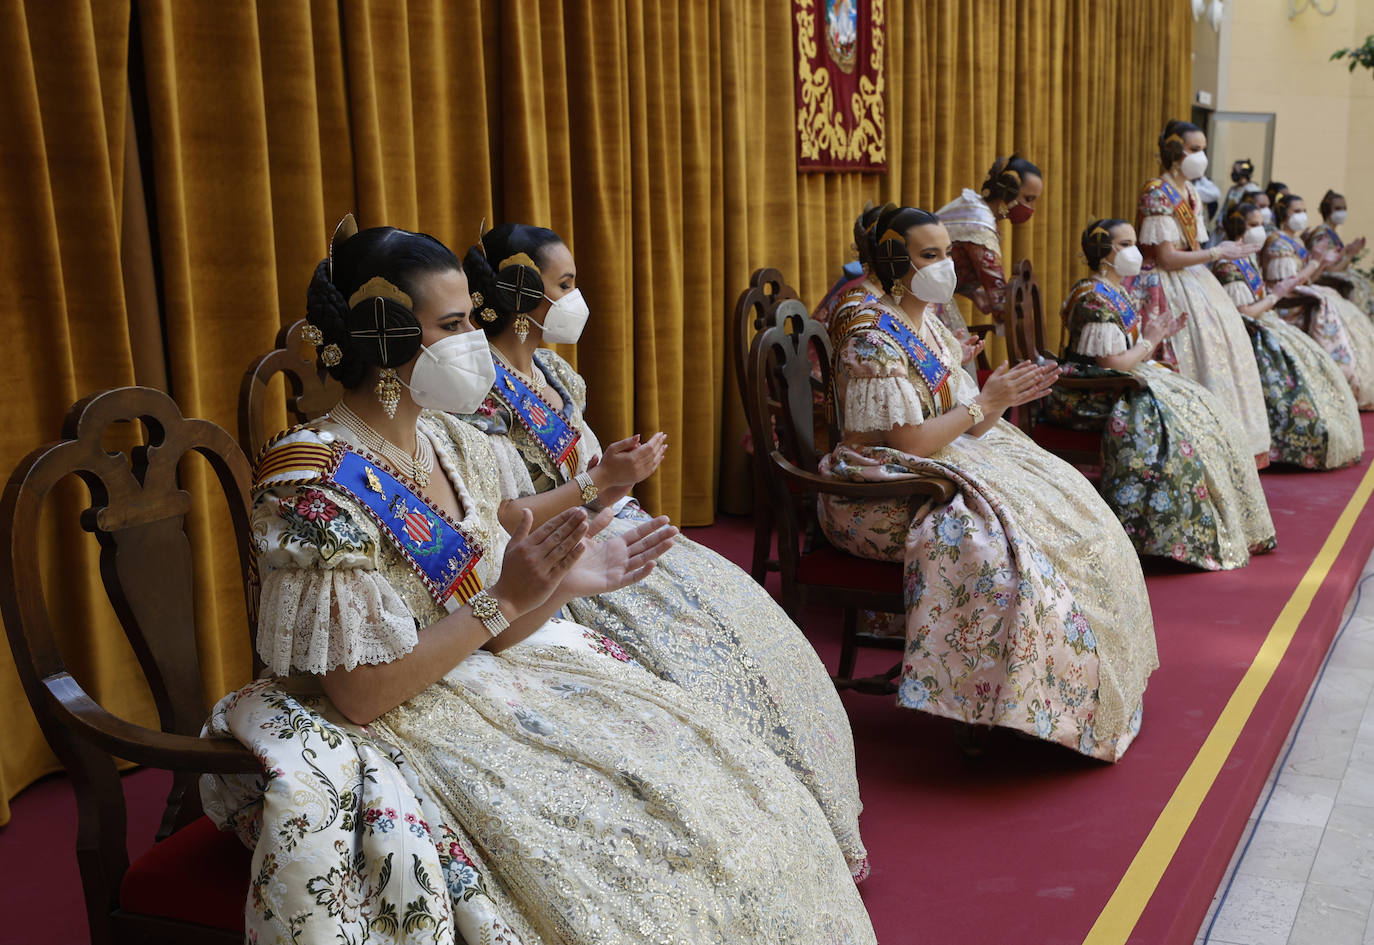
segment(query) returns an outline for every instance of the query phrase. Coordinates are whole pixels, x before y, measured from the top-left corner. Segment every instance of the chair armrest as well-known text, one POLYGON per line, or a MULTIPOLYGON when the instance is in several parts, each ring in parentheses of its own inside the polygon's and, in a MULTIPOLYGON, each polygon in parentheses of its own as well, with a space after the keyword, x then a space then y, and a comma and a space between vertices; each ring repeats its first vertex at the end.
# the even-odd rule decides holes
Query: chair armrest
POLYGON ((975 336, 981 339, 986 337, 990 334, 994 334, 996 326, 991 324, 981 325, 968 326, 969 335, 975 336))
POLYGON ((926 476, 880 483, 858 483, 839 480, 804 471, 787 460, 780 452, 775 450, 771 455, 775 468, 781 475, 789 490, 793 492, 815 492, 848 498, 865 499, 900 498, 919 496, 927 496, 943 502, 953 498, 956 488, 948 478, 933 476, 926 476))
POLYGON ((114 716, 89 697, 71 676, 65 673, 47 678, 44 682, 52 698, 57 702, 56 711, 70 713, 82 724, 77 733, 122 759, 167 770, 183 770, 204 773, 253 773, 262 771, 261 761, 238 741, 188 736, 149 729, 114 716))
POLYGON ((1055 381, 1054 386, 1066 390, 1083 390, 1107 392, 1114 391, 1123 392, 1148 389, 1148 383, 1142 378, 1135 375, 1126 375, 1119 377, 1061 377, 1055 381))

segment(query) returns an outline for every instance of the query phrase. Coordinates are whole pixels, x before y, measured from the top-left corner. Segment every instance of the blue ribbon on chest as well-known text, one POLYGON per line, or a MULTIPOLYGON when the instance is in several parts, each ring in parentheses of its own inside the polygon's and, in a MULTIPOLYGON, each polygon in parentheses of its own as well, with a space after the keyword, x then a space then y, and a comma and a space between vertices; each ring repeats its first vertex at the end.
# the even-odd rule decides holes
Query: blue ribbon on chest
POLYGON ((494 359, 497 379, 493 389, 518 420, 558 467, 574 454, 581 436, 564 418, 499 361, 494 359))
POLYGON ((378 462, 355 451, 349 444, 336 444, 336 458, 329 482, 355 499, 399 549, 435 601, 452 613, 483 587, 475 569, 483 554, 482 544, 466 535, 442 512, 414 493, 378 462))
POLYGON ((1247 257, 1236 260, 1237 267, 1257 300, 1264 294, 1264 282, 1255 265, 1247 257))
POLYGON ((1305 246, 1298 242, 1286 233, 1279 231, 1277 234, 1279 238, 1287 242, 1293 249, 1300 259, 1305 262, 1308 257, 1308 252, 1305 246))
POLYGON ((1115 309, 1122 324, 1127 332, 1131 331, 1137 323, 1139 316, 1135 308, 1119 289, 1105 282, 1094 280, 1097 290, 1115 309))
POLYGON ((950 372, 948 367, 905 325, 885 311, 877 321, 877 327, 898 343, 917 368, 932 393, 938 392, 947 382, 950 372))

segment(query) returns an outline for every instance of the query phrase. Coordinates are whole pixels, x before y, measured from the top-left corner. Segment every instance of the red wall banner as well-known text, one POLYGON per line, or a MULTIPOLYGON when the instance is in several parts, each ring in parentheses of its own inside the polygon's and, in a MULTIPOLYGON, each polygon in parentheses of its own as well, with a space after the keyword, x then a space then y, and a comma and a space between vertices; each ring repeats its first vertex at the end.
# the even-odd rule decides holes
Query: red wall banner
POLYGON ((796 88, 798 169, 803 172, 845 171, 878 172, 886 170, 884 91, 885 0, 793 0, 794 47, 797 61, 796 88))

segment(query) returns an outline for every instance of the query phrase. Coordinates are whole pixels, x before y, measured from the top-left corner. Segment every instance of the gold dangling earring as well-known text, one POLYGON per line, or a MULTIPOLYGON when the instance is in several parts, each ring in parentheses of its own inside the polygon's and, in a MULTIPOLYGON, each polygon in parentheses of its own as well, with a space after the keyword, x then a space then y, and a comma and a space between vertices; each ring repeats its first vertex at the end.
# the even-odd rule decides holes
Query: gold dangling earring
POLYGON ((380 373, 379 379, 375 389, 382 407, 389 418, 394 418, 399 403, 401 386, 396 371, 391 368, 383 368, 380 373))
POLYGON ((900 282, 895 282, 889 292, 895 303, 900 303, 906 291, 906 285, 900 282))
POLYGON ((513 325, 513 329, 518 339, 522 344, 525 342, 529 332, 529 322, 527 316, 522 313, 516 316, 513 325))

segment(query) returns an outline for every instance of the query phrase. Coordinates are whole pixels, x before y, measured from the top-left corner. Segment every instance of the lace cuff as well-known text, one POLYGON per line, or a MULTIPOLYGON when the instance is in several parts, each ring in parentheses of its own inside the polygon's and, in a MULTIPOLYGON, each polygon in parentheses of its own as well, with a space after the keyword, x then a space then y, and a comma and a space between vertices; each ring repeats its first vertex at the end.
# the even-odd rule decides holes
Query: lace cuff
POLYGON ((1083 326, 1074 349, 1080 354, 1092 358, 1123 354, 1128 350, 1127 337, 1118 325, 1113 323, 1095 322, 1083 326))
POLYGON ((1183 241, 1179 227, 1173 215, 1151 215, 1143 216, 1137 242, 1142 245, 1154 245, 1165 242, 1170 242, 1177 246, 1181 245, 1183 241))
POLYGON ((322 674, 339 667, 350 670, 361 664, 379 664, 398 659, 411 651, 419 641, 415 622, 403 600, 387 580, 376 571, 356 569, 327 569, 286 568, 269 570, 263 575, 257 647, 269 673, 283 677, 293 670, 304 673, 322 674))
POLYGON ((1239 307, 1252 304, 1256 299, 1248 284, 1244 280, 1226 282, 1223 287, 1235 305, 1239 307))
POLYGON ((1296 275, 1299 270, 1298 260, 1295 255, 1283 254, 1272 258, 1265 264, 1264 273, 1266 281, 1273 282, 1278 282, 1296 275))
POLYGON ((913 425, 921 423, 924 418, 920 398, 911 382, 907 378, 893 377, 857 377, 850 380, 845 393, 845 430, 851 432, 876 432, 887 431, 898 425, 913 425))

